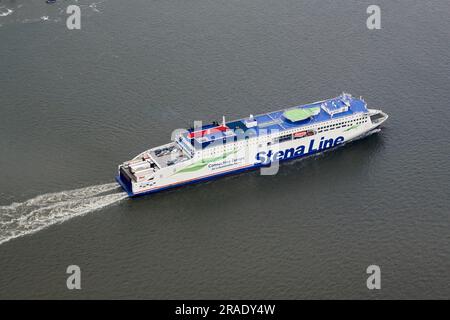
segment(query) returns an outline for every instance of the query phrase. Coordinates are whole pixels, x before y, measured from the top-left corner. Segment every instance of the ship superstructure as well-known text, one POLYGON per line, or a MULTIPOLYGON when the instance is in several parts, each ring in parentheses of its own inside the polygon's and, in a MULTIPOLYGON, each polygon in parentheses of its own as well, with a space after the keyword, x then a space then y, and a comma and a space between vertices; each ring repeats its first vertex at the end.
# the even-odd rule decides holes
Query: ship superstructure
POLYGON ((366 103, 362 98, 357 99, 348 94, 344 93, 335 98, 267 113, 226 122, 224 117, 220 123, 216 122, 206 125, 197 126, 173 134, 173 141, 167 144, 146 150, 131 160, 120 165, 116 179, 130 196, 135 196, 158 191, 263 166, 269 166, 276 162, 306 156, 332 148, 362 136, 380 126, 389 117, 383 111, 374 109, 368 109, 366 103))

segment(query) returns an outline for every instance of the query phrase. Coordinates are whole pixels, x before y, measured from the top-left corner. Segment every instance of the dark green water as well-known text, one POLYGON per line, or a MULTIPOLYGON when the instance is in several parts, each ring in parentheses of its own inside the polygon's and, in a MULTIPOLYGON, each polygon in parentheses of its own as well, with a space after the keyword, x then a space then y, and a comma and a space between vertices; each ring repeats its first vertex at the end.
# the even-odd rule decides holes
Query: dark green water
POLYGON ((0 298, 287 298, 450 298, 449 132, 450 100, 450 4, 446 1, 380 1, 382 30, 366 29, 366 9, 372 1, 298 1, 290 0, 172 1, 83 1, 81 30, 67 30, 65 8, 72 1, 61 1, 51 6, 42 1, 0 0, 0 201, 0 239, 11 239, 0 244, 0 298), (385 111, 391 116, 380 133, 316 157, 284 164, 276 176, 262 176, 256 171, 133 200, 126 200, 112 184, 117 164, 152 146, 168 142, 172 129, 191 126, 194 120, 213 121, 224 115, 236 118, 335 96, 344 91, 363 96, 371 107, 385 111), (373 263, 382 267, 382 290, 370 292, 366 287, 366 268, 373 263), (73 263, 82 269, 82 291, 69 291, 66 287, 66 268, 73 263), (81 191, 46 195, 76 188, 81 191), (109 196, 95 196, 105 190, 109 196))

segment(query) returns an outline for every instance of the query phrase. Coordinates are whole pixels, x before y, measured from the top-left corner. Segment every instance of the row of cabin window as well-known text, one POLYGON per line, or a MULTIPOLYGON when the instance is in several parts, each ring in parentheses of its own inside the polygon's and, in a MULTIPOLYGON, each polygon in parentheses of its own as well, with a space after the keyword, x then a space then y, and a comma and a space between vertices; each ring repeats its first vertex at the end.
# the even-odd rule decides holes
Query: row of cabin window
POLYGON ((363 118, 361 118, 357 119, 344 121, 337 123, 328 125, 321 127, 318 128, 319 130, 324 129, 331 127, 338 126, 336 125, 349 124, 354 123, 354 122, 359 120, 363 118))
POLYGON ((319 129, 318 131, 319 133, 324 132, 331 130, 342 128, 349 126, 353 124, 358 124, 365 123, 367 122, 367 118, 360 118, 360 119, 344 121, 339 123, 334 124, 321 127, 317 128, 319 129))
MULTIPOLYGON (((352 119, 354 120, 349 120, 340 122, 335 124, 331 124, 326 126, 320 127, 316 130, 320 130, 317 132, 327 131, 332 129, 324 130, 323 129, 332 127, 336 126, 340 126, 336 128, 345 127, 348 125, 347 124, 353 123, 359 119, 352 119), (342 124, 346 124, 346 125, 342 125, 342 124)), ((296 128, 296 129, 288 131, 286 132, 289 133, 293 133, 297 131, 298 131, 299 128, 296 128)), ((305 127, 301 129, 306 130, 307 130, 315 127, 311 126, 313 127, 305 127)), ((360 123, 367 122, 367 120, 363 120, 365 121, 356 122, 356 123, 360 123)), ((361 119, 368 119, 366 118, 358 118, 361 119)), ((282 136, 278 137, 280 138, 284 137, 282 136)))

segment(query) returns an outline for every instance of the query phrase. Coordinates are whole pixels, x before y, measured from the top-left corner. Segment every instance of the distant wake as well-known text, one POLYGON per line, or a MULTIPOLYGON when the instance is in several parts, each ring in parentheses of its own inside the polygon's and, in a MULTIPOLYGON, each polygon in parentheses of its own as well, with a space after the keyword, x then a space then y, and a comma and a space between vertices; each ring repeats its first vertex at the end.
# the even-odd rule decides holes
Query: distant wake
POLYGON ((20 203, 13 203, 7 206, 0 206, 0 244, 15 238, 38 231, 51 225, 62 222, 73 217, 85 214, 112 204, 126 198, 127 194, 121 191, 116 183, 107 183, 109 184, 96 185, 78 189, 45 194, 33 198, 20 203))

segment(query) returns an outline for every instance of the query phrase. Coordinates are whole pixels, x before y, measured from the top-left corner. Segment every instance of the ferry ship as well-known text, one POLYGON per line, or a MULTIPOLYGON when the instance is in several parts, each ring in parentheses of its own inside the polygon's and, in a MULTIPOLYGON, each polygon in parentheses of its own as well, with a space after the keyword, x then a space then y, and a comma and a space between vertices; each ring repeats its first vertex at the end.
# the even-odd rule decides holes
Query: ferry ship
POLYGON ((260 167, 269 167, 278 162, 306 156, 334 148, 352 140, 360 138, 377 129, 389 116, 378 109, 368 109, 365 101, 361 98, 357 99, 344 92, 338 97, 305 105, 290 107, 286 109, 226 122, 224 116, 220 124, 215 121, 207 125, 195 126, 187 130, 174 132, 170 143, 152 148, 141 153, 132 159, 119 165, 116 180, 130 197, 157 192, 167 189, 215 178, 226 175, 260 167))

